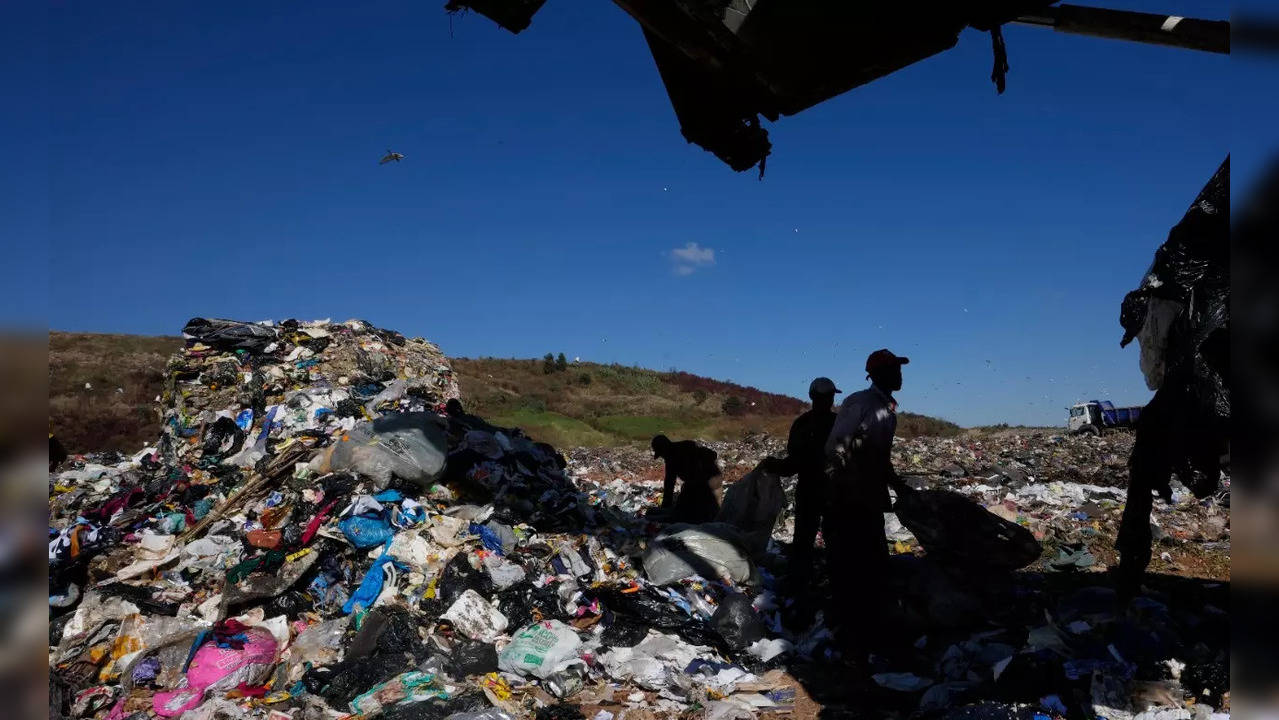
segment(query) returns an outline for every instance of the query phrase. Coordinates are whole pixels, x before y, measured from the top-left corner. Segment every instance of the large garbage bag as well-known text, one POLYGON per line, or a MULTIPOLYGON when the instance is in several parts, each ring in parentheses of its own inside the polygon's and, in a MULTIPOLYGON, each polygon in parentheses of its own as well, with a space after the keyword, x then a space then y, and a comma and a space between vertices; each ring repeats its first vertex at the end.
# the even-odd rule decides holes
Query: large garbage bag
POLYGON ((724 579, 739 583, 750 583, 753 576, 753 566, 744 549, 745 543, 737 529, 724 523, 706 523, 699 525, 676 524, 670 526, 655 538, 643 560, 645 574, 650 581, 659 585, 673 583, 689 577, 699 576, 709 580, 724 579))
POLYGON ((573 664, 583 664, 578 655, 582 642, 573 628, 557 620, 545 620, 526 627, 514 635, 511 642, 499 656, 498 663, 501 671, 545 679, 573 664))
POLYGON ((274 328, 254 323, 217 319, 197 318, 189 320, 182 331, 184 338, 196 340, 203 344, 219 350, 230 351, 241 349, 254 353, 260 353, 277 340, 277 332, 274 328))
POLYGON ((727 523, 739 529, 747 550, 753 557, 761 554, 766 549, 774 527, 786 500, 780 477, 764 470, 762 464, 727 488, 716 522, 727 523))
POLYGON ((253 685, 261 681, 270 671, 277 658, 277 644, 270 632, 259 628, 250 628, 243 633, 244 638, 239 647, 221 647, 211 640, 204 643, 191 655, 185 675, 178 688, 156 693, 153 697, 153 709, 158 716, 169 717, 177 716, 200 705, 205 695, 213 692, 230 690, 241 685, 253 685))
POLYGON ((321 473, 351 470, 372 479, 378 490, 386 489, 393 477, 428 488, 445 470, 447 451, 447 435, 432 413, 392 413, 359 424, 311 461, 311 469, 321 473))
POLYGON ((1126 295, 1121 307, 1122 347, 1137 338, 1141 348, 1140 362, 1148 387, 1158 393, 1138 423, 1133 464, 1157 469, 1141 482, 1151 481, 1166 498, 1170 495, 1162 467, 1169 466, 1201 497, 1216 490, 1217 460, 1226 452, 1231 411, 1229 346, 1230 264, 1229 165, 1227 157, 1158 250, 1139 287, 1126 295), (1206 482, 1196 482, 1190 470, 1197 471, 1206 482))
POLYGON ((961 494, 943 490, 901 491, 894 509, 898 518, 916 537, 931 556, 940 561, 993 570, 1016 570, 1034 562, 1042 552, 1041 546, 1028 529, 999 517, 961 494))
POLYGON ((1120 555, 1119 582, 1123 595, 1135 593, 1152 553, 1149 519, 1152 508, 1152 490, 1171 502, 1170 478, 1174 473, 1201 498, 1218 489, 1222 457, 1228 455, 1231 441, 1230 346, 1229 318, 1230 272, 1229 158, 1225 159, 1160 248, 1140 287, 1126 295, 1121 308, 1122 347, 1137 336, 1141 344, 1141 364, 1149 387, 1157 391, 1140 416, 1130 457, 1128 494, 1116 543, 1120 555))
POLYGON ((750 599, 739 593, 733 593, 724 597, 711 618, 711 624, 723 639, 727 646, 737 652, 743 652, 753 643, 766 636, 766 628, 754 610, 750 599))

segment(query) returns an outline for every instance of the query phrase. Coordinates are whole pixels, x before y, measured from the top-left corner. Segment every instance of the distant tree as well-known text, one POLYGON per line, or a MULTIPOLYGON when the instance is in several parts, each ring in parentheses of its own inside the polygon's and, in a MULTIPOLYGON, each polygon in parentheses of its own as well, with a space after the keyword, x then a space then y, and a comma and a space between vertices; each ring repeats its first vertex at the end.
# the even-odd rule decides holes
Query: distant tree
POLYGON ((581 373, 578 378, 578 383, 584 386, 590 385, 592 381, 592 376, 588 373, 581 373))
POLYGON ((543 359, 542 369, 544 374, 552 374, 556 369, 555 359, 552 353, 547 353, 543 359))
POLYGON ((562 372, 567 369, 567 360, 565 354, 561 352, 555 359, 555 370, 562 372))
POLYGON ((696 404, 700 405, 705 402, 708 396, 707 391, 701 388, 698 388, 692 391, 693 398, 696 404))
POLYGON ((746 409, 746 403, 739 397, 734 395, 726 398, 721 405, 722 410, 725 415, 734 416, 738 416, 744 414, 746 409))

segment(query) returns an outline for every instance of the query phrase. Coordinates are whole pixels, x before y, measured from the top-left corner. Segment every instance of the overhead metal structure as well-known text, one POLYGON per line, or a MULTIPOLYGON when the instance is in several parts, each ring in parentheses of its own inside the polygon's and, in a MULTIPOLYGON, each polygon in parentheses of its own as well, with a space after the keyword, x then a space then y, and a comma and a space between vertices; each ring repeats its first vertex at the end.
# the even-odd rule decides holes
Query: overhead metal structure
MULTIPOLYGON (((981 3, 958 0, 917 0, 913 2, 854 0, 613 0, 640 24, 686 139, 706 149, 739 172, 758 166, 761 173, 772 146, 760 118, 773 122, 953 47, 964 28, 990 32, 994 59, 991 77, 1001 93, 1008 66, 1001 27, 1009 23, 1049 27, 1058 31, 1219 53, 1229 53, 1230 22, 1068 5, 1045 0, 989 0, 981 3)), ((474 10, 516 34, 527 28, 546 0, 448 0, 447 11, 474 10)))

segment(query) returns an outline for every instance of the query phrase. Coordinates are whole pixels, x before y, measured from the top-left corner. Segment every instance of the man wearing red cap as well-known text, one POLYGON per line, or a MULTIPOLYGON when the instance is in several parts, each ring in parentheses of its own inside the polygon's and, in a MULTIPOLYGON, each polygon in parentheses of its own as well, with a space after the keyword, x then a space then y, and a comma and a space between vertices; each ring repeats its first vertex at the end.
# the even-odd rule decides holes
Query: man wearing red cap
POLYGON ((884 593, 888 554, 883 513, 892 510, 888 487, 900 482, 892 468, 890 452, 896 427, 896 403, 892 393, 902 388, 902 365, 909 363, 908 358, 897 356, 885 348, 871 353, 866 362, 866 371, 872 387, 849 396, 841 405, 825 447, 831 470, 829 509, 823 527, 827 553, 837 619, 843 619, 843 640, 856 653, 861 655, 883 638, 884 593))

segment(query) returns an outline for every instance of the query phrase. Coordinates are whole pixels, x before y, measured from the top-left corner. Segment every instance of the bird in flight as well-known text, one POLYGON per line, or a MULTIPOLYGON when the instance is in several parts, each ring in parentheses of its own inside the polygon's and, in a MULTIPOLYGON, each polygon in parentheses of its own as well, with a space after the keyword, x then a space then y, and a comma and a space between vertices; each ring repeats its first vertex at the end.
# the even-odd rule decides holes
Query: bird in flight
POLYGON ((383 165, 393 161, 398 162, 404 158, 404 155, 400 153, 392 151, 388 149, 385 156, 381 159, 379 164, 383 165))

